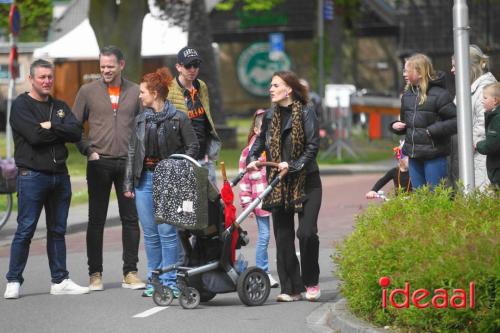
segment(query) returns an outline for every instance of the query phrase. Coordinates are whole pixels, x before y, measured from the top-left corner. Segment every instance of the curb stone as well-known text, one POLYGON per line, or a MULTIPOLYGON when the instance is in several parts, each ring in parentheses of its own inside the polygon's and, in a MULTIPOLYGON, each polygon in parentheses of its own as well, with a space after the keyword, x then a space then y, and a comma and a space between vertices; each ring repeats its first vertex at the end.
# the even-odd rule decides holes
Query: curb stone
POLYGON ((312 312, 306 319, 306 322, 308 326, 312 331, 317 332, 325 333, 327 332, 332 333, 330 332, 335 332, 333 328, 328 325, 331 319, 332 311, 331 309, 334 303, 329 302, 323 304, 312 312))
POLYGON ((349 312, 347 308, 346 300, 347 299, 343 298, 333 304, 329 304, 330 315, 328 317, 328 321, 327 325, 335 332, 348 333, 392 333, 393 331, 386 329, 382 328, 378 328, 372 325, 357 318, 349 312))

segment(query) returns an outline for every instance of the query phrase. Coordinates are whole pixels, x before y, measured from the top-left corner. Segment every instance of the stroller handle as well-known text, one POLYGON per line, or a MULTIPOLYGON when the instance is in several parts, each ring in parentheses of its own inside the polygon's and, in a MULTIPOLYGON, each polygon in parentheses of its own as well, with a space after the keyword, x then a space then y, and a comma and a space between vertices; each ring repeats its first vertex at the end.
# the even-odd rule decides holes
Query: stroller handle
MULTIPOLYGON (((273 162, 263 162, 257 161, 256 165, 260 168, 264 166, 273 167, 273 168, 277 168, 279 167, 279 163, 273 162)), ((288 169, 284 169, 279 173, 280 179, 281 179, 288 173, 288 169)))
MULTIPOLYGON (((238 174, 234 179, 230 181, 231 186, 234 186, 239 183, 244 176, 247 172, 247 170, 244 170, 238 174)), ((263 162, 257 161, 256 165, 259 169, 262 167, 266 166, 276 168, 278 168, 279 164, 274 162, 263 162)), ((280 172, 279 177, 281 180, 288 173, 288 169, 285 169, 280 172)))

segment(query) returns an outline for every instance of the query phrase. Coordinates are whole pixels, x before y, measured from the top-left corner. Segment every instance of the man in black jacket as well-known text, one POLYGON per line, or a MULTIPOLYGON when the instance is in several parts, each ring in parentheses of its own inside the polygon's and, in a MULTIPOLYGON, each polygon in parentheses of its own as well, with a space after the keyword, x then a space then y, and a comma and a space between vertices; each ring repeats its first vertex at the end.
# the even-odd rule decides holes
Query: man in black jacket
POLYGON ((82 128, 65 102, 51 98, 50 94, 53 84, 53 64, 44 60, 36 60, 31 64, 29 79, 31 86, 31 91, 17 97, 12 106, 10 121, 13 131, 16 164, 18 168, 18 206, 17 229, 11 247, 9 270, 6 276, 8 282, 3 296, 8 299, 18 299, 20 286, 23 282, 23 272, 28 258, 30 242, 34 234, 41 211, 45 207, 47 230, 47 251, 51 276, 50 294, 56 295, 89 293, 89 288, 79 286, 69 279, 69 274, 66 268, 66 254, 65 235, 71 196, 71 186, 66 163, 68 152, 65 146, 65 142, 79 142, 82 128))

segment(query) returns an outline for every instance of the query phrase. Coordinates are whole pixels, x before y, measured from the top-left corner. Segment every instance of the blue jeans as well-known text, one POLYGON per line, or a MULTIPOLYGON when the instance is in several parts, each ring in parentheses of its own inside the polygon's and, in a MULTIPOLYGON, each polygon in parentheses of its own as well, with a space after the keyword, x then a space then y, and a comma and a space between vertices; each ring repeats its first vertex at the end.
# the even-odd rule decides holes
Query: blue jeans
POLYGON ((17 229, 11 246, 9 270, 6 277, 9 282, 18 282, 23 283, 24 279, 22 275, 28 259, 30 243, 36 229, 42 208, 45 208, 47 233, 47 251, 52 283, 59 283, 68 278, 69 274, 66 268, 66 252, 65 237, 68 213, 71 199, 71 185, 69 175, 65 174, 47 174, 40 172, 22 169, 18 173, 17 183, 18 199, 18 206, 17 229))
POLYGON ((439 157, 434 159, 426 160, 410 158, 409 161, 409 170, 412 187, 416 189, 425 185, 429 185, 431 189, 439 184, 441 180, 446 179, 447 175, 447 157, 439 157))
MULTIPOLYGON (((152 271, 158 269, 177 263, 178 257, 178 246, 177 229, 173 226, 166 224, 159 224, 155 223, 152 192, 153 188, 153 172, 149 171, 143 171, 139 184, 135 189, 135 202, 141 226, 143 230, 145 250, 148 262, 147 264, 148 270, 147 275, 149 283, 151 281, 152 271)), ((160 280, 163 285, 170 286, 176 286, 176 272, 172 271, 160 275, 160 280)))
POLYGON ((269 216, 257 216, 256 214, 256 218, 258 229, 258 236, 256 244, 256 266, 263 270, 267 273, 269 273, 268 254, 268 247, 270 236, 270 220, 269 216))

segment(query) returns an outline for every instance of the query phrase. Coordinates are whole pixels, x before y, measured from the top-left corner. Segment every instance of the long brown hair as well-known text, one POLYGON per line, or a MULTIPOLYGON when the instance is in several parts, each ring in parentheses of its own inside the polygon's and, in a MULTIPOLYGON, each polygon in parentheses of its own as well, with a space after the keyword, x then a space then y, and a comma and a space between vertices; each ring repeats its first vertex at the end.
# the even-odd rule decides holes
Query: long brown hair
POLYGON ((306 105, 308 102, 308 95, 307 88, 301 84, 299 79, 295 73, 291 71, 278 71, 273 74, 273 77, 276 76, 280 77, 292 90, 292 99, 300 101, 301 104, 306 105))

